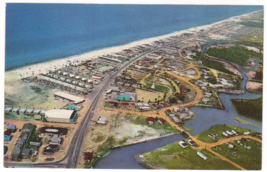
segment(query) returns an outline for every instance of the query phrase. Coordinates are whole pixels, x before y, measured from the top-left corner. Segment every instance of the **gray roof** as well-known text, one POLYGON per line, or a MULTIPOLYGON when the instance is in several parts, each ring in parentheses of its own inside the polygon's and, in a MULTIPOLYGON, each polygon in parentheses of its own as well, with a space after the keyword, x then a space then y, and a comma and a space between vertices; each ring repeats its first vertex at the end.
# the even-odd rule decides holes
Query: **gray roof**
POLYGON ((45 114, 46 110, 42 110, 41 109, 40 114, 45 114))
POLYGON ((17 144, 14 149, 11 155, 16 155, 14 156, 19 155, 20 155, 22 149, 22 145, 17 144))
POLYGON ((27 132, 31 132, 33 130, 34 126, 33 124, 29 123, 26 124, 25 123, 22 129, 22 131, 27 132))
POLYGON ((14 108, 13 107, 12 112, 16 112, 20 109, 18 108, 14 108))
POLYGON ((31 149, 29 148, 24 148, 22 152, 22 155, 29 155, 31 151, 31 149))
POLYGON ((36 109, 32 112, 35 114, 41 113, 40 112, 41 110, 36 109))
POLYGON ((16 129, 16 125, 14 124, 9 124, 7 128, 8 129, 16 129))
POLYGON ((50 140, 50 142, 55 143, 60 143, 61 142, 61 138, 57 137, 52 137, 50 140))

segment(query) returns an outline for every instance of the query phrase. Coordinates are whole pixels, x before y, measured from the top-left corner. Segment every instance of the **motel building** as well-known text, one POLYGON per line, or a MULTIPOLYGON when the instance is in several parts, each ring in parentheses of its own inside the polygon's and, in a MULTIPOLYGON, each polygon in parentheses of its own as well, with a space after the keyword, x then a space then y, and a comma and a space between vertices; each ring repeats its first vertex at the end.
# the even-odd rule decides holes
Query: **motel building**
POLYGON ((74 121, 77 115, 77 111, 75 110, 56 109, 53 109, 45 112, 45 117, 48 122, 52 122, 69 123, 74 123, 74 121))

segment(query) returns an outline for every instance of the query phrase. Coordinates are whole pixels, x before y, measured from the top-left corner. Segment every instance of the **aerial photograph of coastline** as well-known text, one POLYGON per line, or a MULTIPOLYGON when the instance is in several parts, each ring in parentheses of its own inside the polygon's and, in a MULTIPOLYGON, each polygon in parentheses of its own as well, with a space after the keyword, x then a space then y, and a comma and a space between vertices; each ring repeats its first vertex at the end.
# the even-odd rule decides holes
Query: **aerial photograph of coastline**
POLYGON ((262 158, 263 57, 264 5, 187 5, 87 4, 5 3, 5 55, 4 88, 4 144, 3 167, 8 168, 63 168, 96 169, 166 169, 189 170, 262 170, 263 162, 262 158))

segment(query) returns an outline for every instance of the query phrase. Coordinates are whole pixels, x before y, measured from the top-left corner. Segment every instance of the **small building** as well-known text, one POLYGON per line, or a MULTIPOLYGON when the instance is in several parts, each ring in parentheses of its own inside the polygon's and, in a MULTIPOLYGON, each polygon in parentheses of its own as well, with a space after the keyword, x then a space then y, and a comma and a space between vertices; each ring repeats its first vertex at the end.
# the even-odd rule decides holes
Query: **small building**
POLYGON ((162 118, 159 118, 158 121, 160 124, 163 124, 167 121, 162 118))
POLYGON ((12 137, 11 133, 13 132, 9 131, 5 131, 4 134, 4 141, 10 141, 12 137))
POLYGON ((46 110, 41 110, 40 113, 40 115, 45 115, 46 110))
POLYGON ((19 108, 13 108, 11 111, 11 112, 18 113, 19 113, 19 108))
POLYGON ((123 102, 122 101, 121 106, 125 108, 129 107, 129 103, 125 102, 123 102))
POLYGON ((53 137, 49 140, 49 144, 52 145, 61 145, 62 141, 63 140, 59 137, 53 137))
POLYGON ((85 100, 85 99, 72 95, 67 93, 61 92, 58 92, 54 93, 55 98, 56 97, 59 97, 65 99, 66 99, 73 102, 75 104, 83 103, 85 100))
POLYGON ((27 123, 23 125, 21 132, 26 133, 31 133, 33 130, 35 126, 36 125, 34 125, 30 123, 27 123))
POLYGON ((19 144, 16 144, 14 149, 11 154, 12 158, 12 160, 16 160, 20 158, 21 153, 23 146, 19 144))
POLYGON ((95 80, 102 80, 104 78, 100 76, 92 76, 92 79, 95 80))
POLYGON ((25 148, 23 149, 21 154, 23 158, 27 159, 30 158, 32 152, 30 148, 25 148))
POLYGON ((77 111, 75 110, 56 109, 53 109, 45 112, 45 117, 48 122, 56 122, 69 123, 73 123, 77 115, 77 111))
POLYGON ((148 117, 147 120, 148 124, 151 125, 154 123, 154 118, 152 117, 148 117))
POLYGON ((179 141, 178 144, 183 148, 185 148, 189 146, 185 141, 179 141))
POLYGON ((87 160, 85 161, 90 160, 91 161, 93 157, 93 153, 91 152, 85 152, 84 155, 84 160, 87 160))
POLYGON ((7 131, 16 132, 16 125, 14 124, 9 124, 7 128, 7 131))
POLYGON ((38 115, 41 111, 42 110, 35 109, 33 112, 33 114, 38 115))
POLYGON ((244 132, 244 135, 249 135, 250 133, 251 132, 248 131, 244 132))
POLYGON ((26 110, 25 108, 21 108, 19 111, 19 114, 23 114, 27 111, 26 110))
POLYGON ((197 155, 199 155, 202 159, 207 160, 207 158, 204 154, 199 151, 198 150, 197 155))
POLYGON ((105 124, 103 125, 107 124, 108 121, 107 118, 103 117, 99 117, 97 120, 97 124, 105 124))
POLYGON ((59 145, 50 145, 46 147, 45 146, 43 153, 45 155, 52 155, 57 151, 59 150, 59 145))
POLYGON ((223 132, 222 133, 223 135, 227 137, 229 137, 229 135, 227 133, 223 132))
POLYGON ((150 110, 150 107, 144 106, 139 107, 140 110, 146 110, 144 111, 149 110, 150 110))
POLYGON ((6 112, 4 113, 8 113, 12 111, 12 107, 6 107, 4 111, 6 112))
POLYGON ((41 142, 30 142, 31 147, 32 146, 36 146, 37 147, 41 146, 41 142))
POLYGON ((234 145, 232 144, 228 144, 228 146, 230 149, 234 148, 234 145))
POLYGON ((26 114, 32 114, 34 110, 32 109, 27 109, 25 113, 26 114))

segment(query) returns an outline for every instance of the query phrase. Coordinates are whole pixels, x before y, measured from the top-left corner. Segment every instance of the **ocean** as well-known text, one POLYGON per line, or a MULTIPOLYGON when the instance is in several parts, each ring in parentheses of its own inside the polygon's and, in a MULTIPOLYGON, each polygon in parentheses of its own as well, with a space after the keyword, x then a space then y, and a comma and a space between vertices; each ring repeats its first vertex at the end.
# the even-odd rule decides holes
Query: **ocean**
POLYGON ((116 46, 144 39, 162 35, 194 27, 212 23, 235 16, 260 10, 263 10, 263 6, 221 6, 177 5, 116 5, 54 4, 24 4, 8 3, 6 6, 6 31, 5 64, 5 71, 7 71, 29 65, 67 57, 104 48, 116 46))

